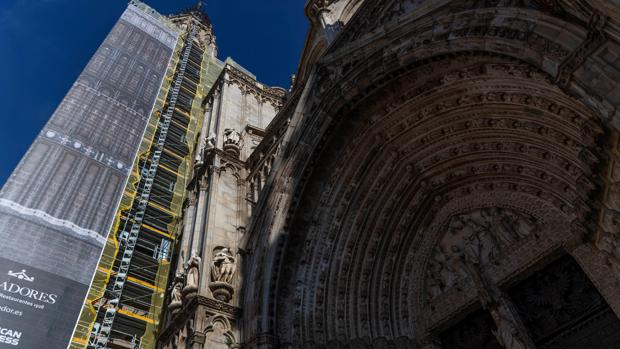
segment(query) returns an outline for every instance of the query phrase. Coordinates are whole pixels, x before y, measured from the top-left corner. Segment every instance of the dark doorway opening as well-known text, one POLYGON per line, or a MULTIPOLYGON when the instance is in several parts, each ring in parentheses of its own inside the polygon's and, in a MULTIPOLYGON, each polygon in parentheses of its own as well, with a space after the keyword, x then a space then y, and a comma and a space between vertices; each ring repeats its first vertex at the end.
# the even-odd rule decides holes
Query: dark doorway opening
POLYGON ((570 255, 565 255, 519 283, 511 287, 507 292, 516 307, 523 322, 537 347, 546 349, 585 348, 591 349, 620 348, 620 321, 595 287, 574 259, 570 255))

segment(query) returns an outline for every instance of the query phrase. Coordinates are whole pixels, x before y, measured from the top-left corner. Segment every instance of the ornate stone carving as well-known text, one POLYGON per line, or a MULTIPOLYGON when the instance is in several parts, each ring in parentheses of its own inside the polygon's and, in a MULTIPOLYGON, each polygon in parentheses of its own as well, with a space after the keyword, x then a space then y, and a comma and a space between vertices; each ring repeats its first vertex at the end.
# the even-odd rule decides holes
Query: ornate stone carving
POLYGON ((224 140, 223 145, 224 151, 236 157, 238 157, 240 153, 240 148, 241 138, 240 134, 236 131, 232 129, 224 129, 224 140))
POLYGON ((459 282, 470 278, 464 262, 476 265, 488 265, 497 261, 502 252, 513 247, 522 240, 535 233, 537 229, 536 220, 531 216, 508 209, 496 207, 488 207, 452 217, 447 224, 447 231, 437 246, 429 262, 427 272, 427 291, 431 299, 436 297, 459 282))
POLYGON ((234 274, 236 270, 236 261, 231 252, 228 248, 223 248, 216 252, 216 253, 212 263, 211 270, 211 277, 213 282, 224 282, 231 285, 234 274))
POLYGON ((192 255, 185 268, 187 277, 186 278, 186 284, 183 290, 183 294, 186 299, 193 298, 198 290, 200 277, 200 272, 201 258, 196 255, 192 255))
POLYGON ((224 247, 222 248, 217 248, 214 252, 215 254, 211 266, 210 276, 211 278, 210 288, 215 298, 224 302, 228 302, 232 296, 234 290, 232 287, 233 278, 236 271, 236 260, 229 248, 224 247))
POLYGON ((620 241, 619 232, 611 232, 607 231, 609 232, 604 232, 599 242, 599 249, 603 252, 606 262, 611 269, 616 280, 620 283, 620 241))
POLYGON ((286 91, 280 88, 276 87, 269 88, 257 83, 257 81, 250 77, 245 73, 230 65, 227 65, 226 68, 229 75, 226 81, 227 84, 234 84, 238 86, 242 94, 250 94, 255 96, 257 100, 261 103, 269 102, 274 108, 281 108, 286 97, 286 91))
MULTIPOLYGON (((351 342, 352 337, 369 334, 361 345, 382 345, 393 336, 421 337, 429 328, 459 316, 479 298, 492 313, 498 339, 506 348, 525 348, 526 340, 518 336, 518 325, 505 308, 496 308, 500 297, 489 291, 480 273, 489 271, 493 283, 512 279, 564 244, 574 233, 559 221, 585 221, 597 211, 590 192, 595 188, 601 151, 582 152, 603 138, 598 116, 583 105, 579 91, 569 97, 550 74, 570 72, 588 56, 593 44, 578 57, 571 53, 587 31, 559 16, 556 4, 571 5, 565 0, 452 1, 445 3, 417 0, 367 1, 323 56, 311 59, 322 63, 311 68, 313 79, 300 81, 297 91, 306 91, 301 103, 287 103, 248 164, 254 180, 275 139, 285 139, 282 159, 274 165, 273 188, 256 208, 256 217, 248 231, 247 249, 252 249, 246 291, 254 303, 242 305, 246 321, 260 319, 258 328, 249 329, 250 340, 260 338, 262 332, 278 336, 291 347, 351 342), (563 28, 562 35, 554 39, 552 28, 563 28), (409 15, 415 8, 430 12, 409 15)), ((223 272, 211 265, 209 285, 217 299, 228 299, 233 272, 223 272)), ((262 102, 265 90, 234 70, 229 80, 262 102)), ((613 244, 606 252, 615 263, 617 244, 613 244)), ((600 55, 613 57, 612 51, 600 55)))
POLYGON ((184 274, 179 272, 176 275, 170 290, 170 301, 168 307, 169 311, 173 314, 175 314, 179 312, 182 306, 182 294, 183 290, 184 280, 185 279, 184 274))
POLYGON ((240 134, 236 131, 232 129, 225 129, 224 132, 224 145, 232 145, 239 146, 240 142, 240 134))
POLYGON ((216 148, 216 136, 212 131, 208 136, 204 135, 200 137, 199 143, 196 151, 196 155, 195 162, 198 163, 202 163, 209 152, 216 148))

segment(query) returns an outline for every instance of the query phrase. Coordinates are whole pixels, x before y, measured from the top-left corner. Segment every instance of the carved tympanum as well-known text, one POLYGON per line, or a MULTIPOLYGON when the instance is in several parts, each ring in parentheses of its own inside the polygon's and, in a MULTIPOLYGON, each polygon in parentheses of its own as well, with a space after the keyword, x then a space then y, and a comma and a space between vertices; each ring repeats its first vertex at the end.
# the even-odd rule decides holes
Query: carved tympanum
POLYGON ((538 228, 536 220, 530 215, 509 209, 494 207, 489 207, 476 210, 468 213, 454 216, 448 221, 445 234, 433 251, 427 270, 427 291, 430 298, 436 297, 457 284, 460 280, 470 279, 470 274, 467 269, 467 265, 487 265, 498 261, 500 255, 528 236, 535 234, 538 228))

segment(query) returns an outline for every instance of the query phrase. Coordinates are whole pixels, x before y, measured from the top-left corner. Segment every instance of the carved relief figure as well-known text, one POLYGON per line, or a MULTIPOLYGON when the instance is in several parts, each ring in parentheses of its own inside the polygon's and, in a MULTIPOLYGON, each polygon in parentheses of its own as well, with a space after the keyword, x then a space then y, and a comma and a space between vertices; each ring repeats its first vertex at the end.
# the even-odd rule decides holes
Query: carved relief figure
POLYGON ((496 233, 496 238, 499 244, 504 247, 509 246, 516 239, 511 219, 506 217, 500 209, 496 207, 482 209, 480 213, 484 221, 485 226, 488 230, 492 230, 496 233))
POLYGON ((471 280, 471 266, 482 266, 498 262, 502 253, 506 252, 516 243, 531 235, 538 227, 533 217, 507 209, 496 207, 489 207, 480 209, 464 214, 453 216, 447 223, 447 231, 435 249, 430 260, 427 275, 427 292, 431 297, 435 297, 459 283, 459 280, 471 280))
POLYGON ((199 280, 199 270, 200 266, 201 258, 196 255, 192 255, 187 265, 186 264, 187 281, 186 285, 183 290, 184 294, 195 292, 198 290, 199 280))
POLYGON ((228 248, 223 248, 216 253, 212 262, 211 269, 211 278, 213 282, 223 282, 228 284, 232 284, 233 277, 236 270, 236 261, 231 252, 228 248))
POLYGON ((182 306, 182 293, 184 277, 183 273, 177 273, 175 278, 174 283, 170 290, 170 300, 169 307, 170 311, 174 312, 182 306))

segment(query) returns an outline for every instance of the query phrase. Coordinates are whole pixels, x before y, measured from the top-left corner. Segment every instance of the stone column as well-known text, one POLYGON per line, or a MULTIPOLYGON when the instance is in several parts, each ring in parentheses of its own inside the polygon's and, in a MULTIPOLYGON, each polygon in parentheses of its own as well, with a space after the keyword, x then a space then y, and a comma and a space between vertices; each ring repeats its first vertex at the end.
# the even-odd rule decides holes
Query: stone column
POLYGON ((196 255, 202 257, 202 249, 200 245, 201 237, 204 232, 204 224, 206 217, 208 214, 207 200, 209 187, 208 182, 208 176, 210 175, 206 175, 199 180, 199 190, 195 221, 191 246, 191 252, 190 256, 195 254, 196 255))
POLYGON ((196 243, 200 245, 200 249, 203 255, 203 264, 204 268, 201 271, 201 279, 205 281, 200 284, 199 294, 206 296, 209 294, 210 275, 211 263, 213 259, 213 244, 212 237, 207 235, 208 234, 213 231, 214 219, 218 209, 217 196, 216 188, 220 188, 220 175, 217 169, 221 164, 219 159, 216 155, 213 165, 214 170, 209 171, 209 184, 212 189, 207 190, 205 194, 205 203, 207 206, 202 218, 202 229, 204 232, 200 239, 196 243))

